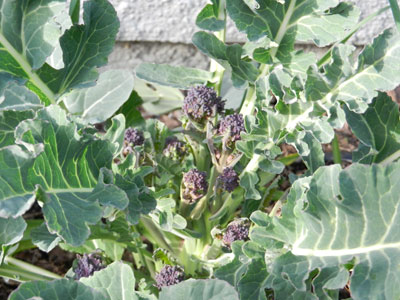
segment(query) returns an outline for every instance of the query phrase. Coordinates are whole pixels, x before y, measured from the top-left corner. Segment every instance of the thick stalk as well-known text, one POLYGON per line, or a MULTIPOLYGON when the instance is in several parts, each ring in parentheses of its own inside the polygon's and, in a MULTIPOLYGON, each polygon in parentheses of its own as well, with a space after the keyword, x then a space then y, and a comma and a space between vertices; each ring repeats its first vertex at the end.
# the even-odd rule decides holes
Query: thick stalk
POLYGON ((390 5, 394 19, 398 32, 400 33, 400 11, 399 6, 397 0, 389 0, 390 5))
POLYGON ((335 134, 334 138, 331 143, 332 148, 333 160, 335 164, 341 164, 342 162, 338 139, 336 134, 335 134))
POLYGON ((62 277, 57 274, 51 272, 33 265, 12 257, 8 256, 4 259, 4 263, 0 267, 0 275, 17 281, 22 282, 34 280, 47 280, 61 279, 62 277))

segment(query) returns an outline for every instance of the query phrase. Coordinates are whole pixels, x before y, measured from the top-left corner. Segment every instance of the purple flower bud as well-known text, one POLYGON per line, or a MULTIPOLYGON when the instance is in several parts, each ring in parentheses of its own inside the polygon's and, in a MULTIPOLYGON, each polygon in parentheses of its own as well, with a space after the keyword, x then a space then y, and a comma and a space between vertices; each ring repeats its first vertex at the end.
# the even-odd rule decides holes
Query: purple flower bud
POLYGON ((165 286, 170 286, 179 283, 184 280, 185 276, 185 275, 182 269, 176 266, 173 266, 165 265, 159 273, 155 275, 156 284, 155 286, 160 289, 165 286))
POLYGON ((218 133, 222 135, 229 134, 229 142, 233 143, 234 142, 241 139, 240 133, 245 131, 243 115, 235 113, 236 114, 229 115, 224 118, 219 124, 218 133))
POLYGON ((240 240, 244 240, 242 241, 248 240, 249 230, 249 226, 243 222, 239 221, 234 221, 227 227, 223 235, 223 239, 222 240, 225 245, 229 248, 230 248, 232 243, 235 241, 240 240))
POLYGON ((204 172, 200 171, 196 169, 193 169, 183 175, 183 185, 185 189, 183 193, 183 198, 191 203, 197 200, 205 194, 208 188, 207 178, 207 174, 204 172))
POLYGON ((223 172, 219 177, 218 175, 218 179, 221 184, 223 189, 229 192, 232 192, 239 184, 239 177, 235 170, 232 169, 234 168, 226 167, 228 168, 224 168, 223 172))
POLYGON ((178 140, 177 137, 173 136, 172 137, 168 137, 166 140, 166 144, 164 149, 163 152, 164 155, 172 159, 177 160, 182 159, 186 154, 186 150, 185 143, 181 141, 178 140))
POLYGON ((144 141, 144 139, 143 132, 140 131, 134 128, 127 128, 125 132, 125 136, 124 139, 126 143, 130 146, 139 146, 143 145, 144 141))
POLYGON ((191 119, 199 123, 213 116, 214 112, 217 113, 222 113, 224 110, 225 101, 221 100, 221 97, 218 97, 216 92, 211 88, 204 86, 199 86, 193 88, 189 90, 187 95, 184 100, 183 107, 183 112, 191 119))
POLYGON ((96 271, 98 271, 105 268, 105 267, 102 263, 101 259, 98 255, 94 254, 84 254, 83 256, 77 255, 77 263, 75 269, 74 267, 75 279, 78 280, 83 277, 88 277, 92 275, 96 271))

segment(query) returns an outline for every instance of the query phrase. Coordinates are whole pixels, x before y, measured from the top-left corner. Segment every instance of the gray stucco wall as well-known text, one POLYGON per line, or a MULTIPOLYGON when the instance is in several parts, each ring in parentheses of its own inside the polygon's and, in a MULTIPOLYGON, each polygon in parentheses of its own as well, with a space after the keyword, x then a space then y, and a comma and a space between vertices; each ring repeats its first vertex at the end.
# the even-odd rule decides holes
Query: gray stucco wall
MULTIPOLYGON (((132 69, 141 61, 172 64, 203 68, 207 68, 208 62, 207 58, 197 51, 190 43, 192 35, 196 32, 195 18, 207 1, 203 0, 110 0, 116 9, 121 22, 121 26, 116 47, 109 60, 110 67, 132 69)), ((384 29, 393 25, 393 21, 390 9, 376 18, 356 34, 352 41, 356 45, 362 46, 367 43, 384 29)), ((388 0, 355 0, 356 5, 360 8, 362 18, 387 5, 388 0)), ((227 33, 227 42, 243 42, 243 35, 237 31, 233 24, 229 22, 227 33)))

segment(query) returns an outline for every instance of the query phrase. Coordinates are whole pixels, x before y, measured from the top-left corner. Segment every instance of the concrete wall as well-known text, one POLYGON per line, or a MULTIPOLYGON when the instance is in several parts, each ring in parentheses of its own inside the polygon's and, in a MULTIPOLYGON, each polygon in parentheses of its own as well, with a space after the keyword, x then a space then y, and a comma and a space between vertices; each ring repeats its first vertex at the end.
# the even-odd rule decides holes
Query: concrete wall
MULTIPOLYGON (((193 33, 198 30, 195 25, 195 18, 207 1, 203 0, 111 0, 118 13, 121 24, 117 45, 109 60, 110 67, 132 69, 139 63, 144 61, 148 62, 167 63, 202 68, 207 68, 208 62, 207 58, 200 53, 190 44, 193 33)), ((384 29, 393 25, 392 12, 388 10, 376 18, 355 35, 352 41, 355 45, 361 46, 367 43, 384 29)), ((387 5, 388 0, 355 0, 356 5, 361 9, 362 18, 387 5)), ((244 38, 243 34, 239 33, 230 21, 227 32, 227 42, 242 42, 244 38)))

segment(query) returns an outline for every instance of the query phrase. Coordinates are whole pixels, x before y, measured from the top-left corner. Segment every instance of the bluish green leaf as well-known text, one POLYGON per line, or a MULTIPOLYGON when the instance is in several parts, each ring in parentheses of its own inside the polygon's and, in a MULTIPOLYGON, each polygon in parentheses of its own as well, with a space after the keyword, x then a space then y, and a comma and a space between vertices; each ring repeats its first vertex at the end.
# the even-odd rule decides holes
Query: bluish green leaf
POLYGON ((163 288, 160 293, 159 300, 168 300, 172 299, 179 300, 239 300, 238 294, 233 287, 226 282, 221 280, 214 279, 198 280, 190 279, 185 281, 178 284, 163 288))
POLYGON ((242 47, 237 44, 227 46, 214 35, 206 32, 196 32, 192 39, 193 44, 201 51, 205 54, 216 60, 218 62, 227 70, 231 71, 233 85, 238 88, 246 86, 248 82, 254 83, 257 79, 259 73, 258 69, 249 62, 247 62, 241 59, 242 47))
POLYGON ((99 123, 105 121, 109 118, 128 100, 133 88, 133 76, 129 71, 121 70, 110 70, 101 73, 95 85, 90 87, 72 90, 72 91, 63 95, 60 99, 71 113, 80 115, 85 122, 90 123, 99 123))
POLYGON ((32 243, 38 247, 41 250, 45 252, 49 252, 57 246, 61 240, 62 239, 55 234, 52 234, 49 232, 45 223, 42 223, 41 225, 31 230, 30 236, 32 240, 32 243))
POLYGON ((43 281, 33 281, 24 283, 19 286, 18 289, 12 292, 9 298, 11 300, 17 300, 40 299, 46 300, 63 299, 86 300, 105 300, 109 299, 106 294, 89 287, 79 282, 72 280, 62 279, 49 282, 43 281))
POLYGON ((135 278, 132 270, 130 266, 121 262, 114 262, 102 270, 95 272, 94 275, 86 278, 84 277, 79 281, 87 286, 99 291, 106 295, 108 300, 139 300, 138 296, 135 292, 135 278))
POLYGON ((276 0, 254 1, 252 6, 250 1, 242 0, 231 0, 227 2, 227 11, 239 30, 246 33, 249 40, 254 41, 266 36, 278 44, 277 55, 280 59, 288 54, 292 50, 296 41, 306 42, 311 41, 320 47, 333 43, 342 39, 347 35, 347 31, 355 25, 358 19, 359 11, 349 4, 345 3, 338 5, 340 1, 334 0, 323 1, 319 0, 286 0, 282 3, 276 0))
MULTIPOLYGON (((225 8, 219 5, 213 4, 207 4, 200 12, 197 16, 196 21, 196 25, 202 29, 212 31, 219 31, 224 29, 225 28, 225 24, 226 22, 224 18, 223 19, 219 18, 220 10, 224 10, 225 8)), ((212 2, 216 2, 219 4, 220 0, 215 0, 212 2)))
POLYGON ((21 240, 23 236, 23 234, 27 226, 27 225, 23 218, 21 217, 14 218, 10 217, 11 218, 0 218, 0 245, 5 246, 14 244, 21 240))
POLYGON ((341 101, 347 104, 348 108, 357 113, 361 113, 365 111, 374 97, 378 95, 378 91, 385 91, 394 89, 400 81, 400 75, 397 71, 400 66, 400 39, 398 33, 392 29, 387 29, 362 51, 358 58, 358 63, 352 63, 351 56, 354 47, 346 45, 338 45, 333 49, 331 63, 325 66, 323 75, 315 67, 309 69, 306 84, 306 98, 315 101, 319 101, 325 105, 331 105, 337 101, 341 101))
POLYGON ((397 105, 390 97, 383 93, 380 93, 369 106, 369 108, 362 114, 357 114, 346 109, 346 119, 353 132, 361 142, 357 151, 353 151, 353 161, 368 164, 381 162, 394 156, 400 149, 400 124, 398 103, 397 105))
MULTIPOLYGON (((102 214, 102 210, 98 203, 89 200, 99 176, 99 168, 103 167, 110 168, 115 146, 107 142, 88 135, 82 137, 78 134, 76 125, 67 118, 65 112, 56 106, 50 106, 49 108, 39 111, 34 119, 22 121, 16 130, 17 141, 20 145, 9 146, 0 150, 0 210, 2 217, 19 216, 29 208, 35 199, 44 203, 43 212, 50 233, 56 233, 69 243, 73 245, 78 245, 83 243, 89 234, 88 224, 93 224, 100 220, 102 214)), ((108 195, 106 200, 102 194, 94 197, 100 202, 119 206, 108 195)))
POLYGON ((159 64, 141 63, 135 70, 137 77, 144 80, 158 84, 172 87, 182 89, 188 89, 194 86, 199 85, 205 85, 207 81, 211 81, 212 77, 212 73, 202 70, 198 69, 167 65, 163 64, 159 64))
POLYGON ((33 118, 34 113, 31 109, 26 111, 0 111, 0 148, 10 145, 15 143, 14 133, 15 129, 21 121, 26 119, 33 118))

